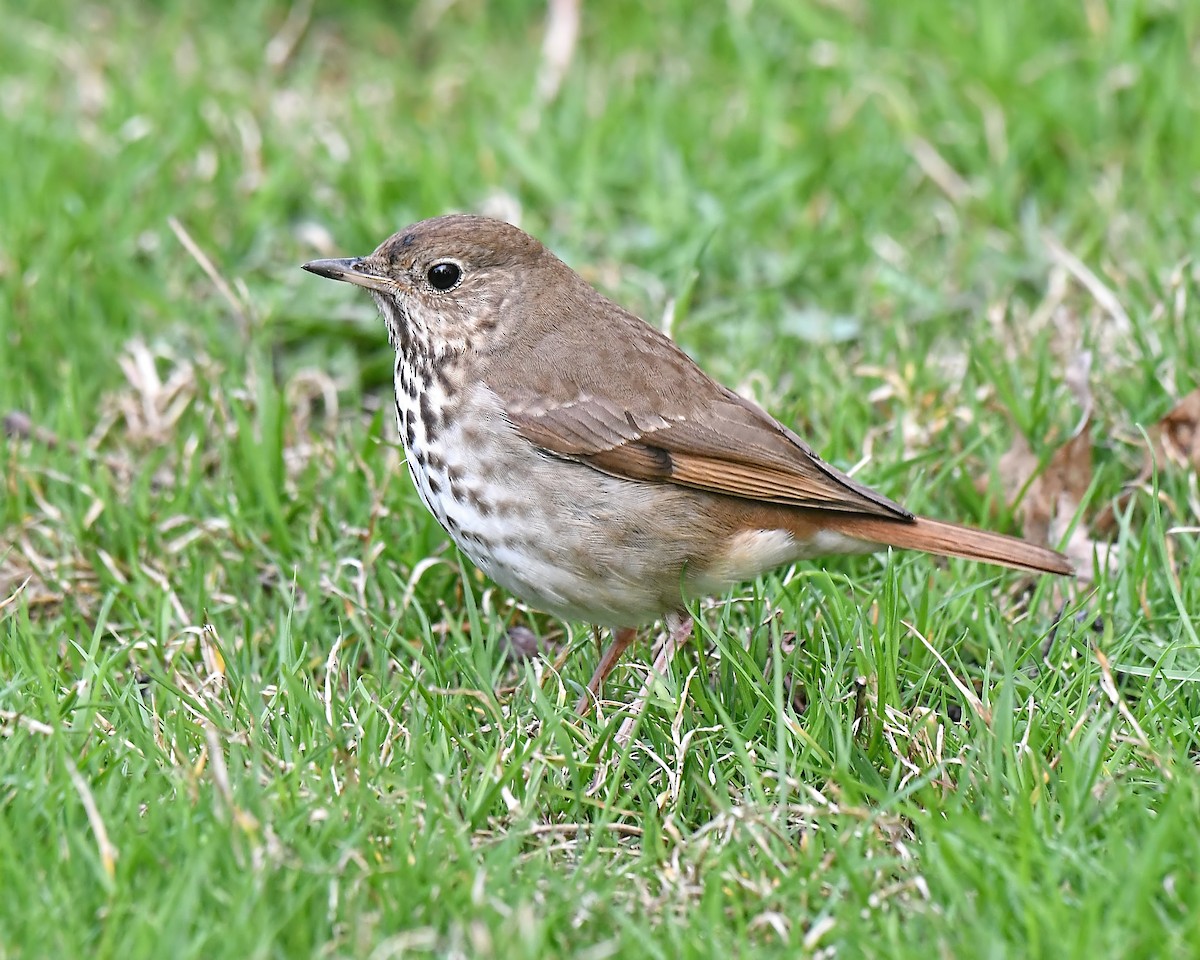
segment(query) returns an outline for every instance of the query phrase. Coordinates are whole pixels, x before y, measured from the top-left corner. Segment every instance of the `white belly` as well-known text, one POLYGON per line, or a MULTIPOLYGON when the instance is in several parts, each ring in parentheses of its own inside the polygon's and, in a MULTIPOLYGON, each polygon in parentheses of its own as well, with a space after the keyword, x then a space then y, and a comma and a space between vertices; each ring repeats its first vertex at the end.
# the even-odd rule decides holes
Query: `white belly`
MULTIPOLYGON (((680 574, 683 562, 663 564, 656 524, 639 484, 603 475, 585 466, 550 457, 516 436, 492 392, 477 384, 456 417, 446 418, 431 432, 423 425, 419 401, 411 400, 397 382, 399 425, 412 478, 422 501, 465 555, 494 581, 530 605, 563 618, 614 626, 646 623, 681 605, 680 574)), ((440 409, 444 397, 436 381, 428 386, 427 405, 440 409)))

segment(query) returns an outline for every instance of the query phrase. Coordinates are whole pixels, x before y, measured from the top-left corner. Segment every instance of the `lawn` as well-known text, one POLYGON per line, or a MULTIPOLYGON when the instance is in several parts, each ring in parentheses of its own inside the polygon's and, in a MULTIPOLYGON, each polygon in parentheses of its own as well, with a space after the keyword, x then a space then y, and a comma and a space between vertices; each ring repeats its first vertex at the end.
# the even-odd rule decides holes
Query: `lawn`
POLYGON ((585 2, 573 49, 540 2, 0 2, 0 760, 0 958, 69 957, 1147 957, 1200 957, 1200 681, 1200 7, 1190 0, 585 2), (364 254, 403 224, 459 209, 517 219, 607 294, 669 331, 707 370, 795 427, 823 456, 916 511, 1065 544, 1085 574, 1069 583, 903 553, 798 565, 694 607, 696 634, 635 713, 651 638, 613 675, 600 715, 581 720, 571 709, 598 656, 589 628, 523 608, 460 558, 411 488, 391 415, 391 351, 369 298, 300 271, 306 259, 364 254), (516 657, 511 628, 531 630, 543 653, 516 657))

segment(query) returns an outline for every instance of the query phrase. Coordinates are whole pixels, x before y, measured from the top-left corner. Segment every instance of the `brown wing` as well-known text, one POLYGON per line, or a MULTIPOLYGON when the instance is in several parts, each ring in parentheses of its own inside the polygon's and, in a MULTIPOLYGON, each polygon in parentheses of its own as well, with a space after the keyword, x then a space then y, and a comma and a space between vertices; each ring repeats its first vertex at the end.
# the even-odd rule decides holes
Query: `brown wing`
POLYGON ((800 438, 756 406, 716 383, 661 333, 580 283, 574 308, 597 319, 589 327, 565 329, 548 309, 543 312, 535 296, 520 332, 506 346, 504 363, 483 364, 482 379, 502 401, 506 414, 523 436, 552 455, 576 460, 611 475, 633 479, 666 482, 752 500, 909 520, 911 513, 823 462, 800 438))
POLYGON ((709 381, 716 389, 690 411, 665 415, 638 409, 637 397, 627 396, 624 402, 583 393, 564 403, 549 406, 545 401, 507 406, 507 415, 523 436, 550 453, 582 462, 609 474, 633 479, 668 482, 743 498, 788 505, 905 518, 911 516, 900 507, 822 462, 800 439, 753 405, 709 381))
POLYGON ((765 502, 912 520, 905 509, 824 463, 801 439, 761 409, 718 384, 667 337, 600 294, 548 253, 535 270, 524 271, 519 322, 506 325, 504 348, 479 356, 478 377, 500 398, 506 414, 522 435, 554 456, 567 457, 614 476, 664 482, 765 502))

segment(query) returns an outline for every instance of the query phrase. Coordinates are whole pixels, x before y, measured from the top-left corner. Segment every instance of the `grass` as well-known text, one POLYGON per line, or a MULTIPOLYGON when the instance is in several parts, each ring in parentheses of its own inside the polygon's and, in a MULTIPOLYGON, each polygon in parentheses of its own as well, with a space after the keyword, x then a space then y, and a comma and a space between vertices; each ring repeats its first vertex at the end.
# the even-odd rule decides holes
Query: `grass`
POLYGON ((674 336, 714 374, 751 392, 843 467, 869 456, 859 475, 915 510, 1012 530, 1020 525, 1000 459, 1021 435, 1044 466, 1080 420, 1066 370, 1091 350, 1091 473, 1080 521, 1086 528, 1140 474, 1146 430, 1200 381, 1200 275, 1193 259, 1200 212, 1200 17, 1184 0, 864 3, 585 4, 579 45, 556 99, 535 98, 544 8, 533 2, 315 5, 296 44, 281 43, 290 10, 279 3, 5 3, 0 41, 0 286, 0 412, 10 415, 0 453, 0 957, 583 956, 1186 957, 1200 955, 1200 562, 1196 472, 1166 460, 1116 511, 1117 564, 1069 587, 902 554, 799 566, 699 607, 696 638, 652 692, 628 750, 613 741, 645 672, 633 661, 619 671, 602 721, 579 721, 570 708, 596 657, 584 624, 562 624, 513 604, 455 555, 410 488, 387 415, 391 357, 370 303, 296 269, 312 256, 362 254, 403 223, 456 209, 509 211, 608 293, 656 322, 674 300, 674 336), (528 625, 551 647, 549 657, 513 663, 504 638, 512 624, 528 625), (180 238, 209 258, 224 295, 180 238))

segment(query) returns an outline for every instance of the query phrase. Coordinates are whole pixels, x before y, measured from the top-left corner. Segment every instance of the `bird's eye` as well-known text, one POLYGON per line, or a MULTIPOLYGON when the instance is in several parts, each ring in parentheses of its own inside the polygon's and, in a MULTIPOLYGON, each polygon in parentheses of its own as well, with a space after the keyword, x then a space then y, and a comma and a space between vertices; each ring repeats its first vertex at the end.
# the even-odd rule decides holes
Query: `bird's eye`
POLYGON ((451 262, 440 262, 432 265, 427 272, 427 281, 436 289, 442 291, 448 290, 455 286, 461 279, 461 269, 455 264, 451 262))

